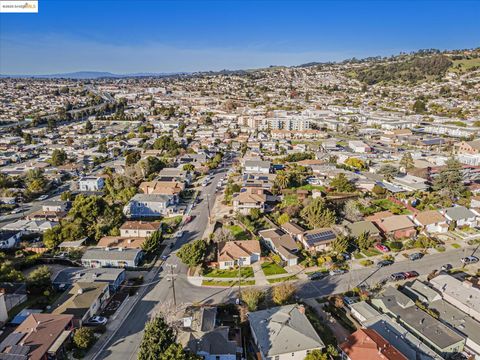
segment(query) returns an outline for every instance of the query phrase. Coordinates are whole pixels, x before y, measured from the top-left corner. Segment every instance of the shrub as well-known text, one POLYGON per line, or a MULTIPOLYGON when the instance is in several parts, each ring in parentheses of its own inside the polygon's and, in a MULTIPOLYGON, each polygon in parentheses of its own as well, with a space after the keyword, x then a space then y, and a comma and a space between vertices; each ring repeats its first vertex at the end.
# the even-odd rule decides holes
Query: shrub
POLYGON ((360 263, 362 266, 367 267, 373 265, 373 261, 368 259, 364 259, 366 260, 361 260, 360 263))

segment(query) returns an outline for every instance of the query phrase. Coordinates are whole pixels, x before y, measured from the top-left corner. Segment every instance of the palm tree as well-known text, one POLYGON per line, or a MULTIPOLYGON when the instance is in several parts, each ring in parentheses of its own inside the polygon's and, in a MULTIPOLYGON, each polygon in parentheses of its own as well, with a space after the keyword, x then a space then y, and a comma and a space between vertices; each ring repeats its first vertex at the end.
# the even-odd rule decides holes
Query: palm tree
POLYGON ((280 189, 284 189, 288 187, 290 183, 290 176, 284 171, 279 171, 275 179, 275 183, 280 189))

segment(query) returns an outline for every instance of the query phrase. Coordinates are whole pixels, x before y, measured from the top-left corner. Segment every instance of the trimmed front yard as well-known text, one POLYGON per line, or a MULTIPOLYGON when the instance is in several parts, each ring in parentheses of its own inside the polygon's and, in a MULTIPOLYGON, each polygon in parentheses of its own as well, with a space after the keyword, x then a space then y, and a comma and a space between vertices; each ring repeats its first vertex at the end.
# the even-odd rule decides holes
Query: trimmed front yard
MULTIPOLYGON (((227 278, 237 278, 239 275, 238 267, 237 269, 228 269, 223 270, 217 269, 207 269, 203 274, 204 277, 227 278)), ((247 278, 254 277, 253 267, 242 267, 240 271, 240 276, 243 278, 247 278)))
POLYGON ((266 277, 267 276, 274 275, 283 274, 287 273, 287 271, 279 265, 273 262, 266 262, 261 265, 263 271, 266 277))
POLYGON ((251 238, 249 235, 241 226, 237 225, 231 225, 233 226, 228 226, 227 228, 232 234, 235 238, 237 240, 247 240, 251 238))
POLYGON ((298 277, 295 275, 290 275, 292 276, 280 277, 282 278, 267 279, 268 283, 272 284, 277 283, 283 282, 287 281, 298 280, 298 277))
MULTIPOLYGON (((202 283, 203 286, 223 286, 225 287, 238 286, 238 281, 232 281, 212 280, 203 280, 202 283)), ((242 286, 251 286, 255 285, 255 280, 244 280, 240 282, 241 287, 242 286)))

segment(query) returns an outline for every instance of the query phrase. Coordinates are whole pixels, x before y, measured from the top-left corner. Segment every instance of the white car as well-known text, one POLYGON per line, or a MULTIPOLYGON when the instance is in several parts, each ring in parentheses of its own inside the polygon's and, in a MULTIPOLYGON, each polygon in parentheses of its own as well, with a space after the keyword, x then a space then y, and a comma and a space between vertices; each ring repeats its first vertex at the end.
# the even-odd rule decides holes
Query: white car
POLYGON ((107 323, 108 319, 102 316, 93 316, 84 324, 87 326, 97 326, 104 325, 107 323))
POLYGON ((37 200, 42 201, 47 199, 48 197, 48 195, 41 195, 41 196, 37 198, 37 200))
POLYGON ((176 233, 176 238, 181 238, 183 236, 184 232, 185 231, 181 230, 176 233))

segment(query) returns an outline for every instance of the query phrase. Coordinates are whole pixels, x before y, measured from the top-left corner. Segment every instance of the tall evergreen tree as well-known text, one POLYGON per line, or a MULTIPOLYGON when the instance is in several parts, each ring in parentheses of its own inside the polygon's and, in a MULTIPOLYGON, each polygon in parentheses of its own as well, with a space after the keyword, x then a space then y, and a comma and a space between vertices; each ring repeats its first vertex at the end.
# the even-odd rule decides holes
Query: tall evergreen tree
POLYGON ((435 177, 433 186, 434 190, 440 191, 450 198, 458 197, 464 192, 465 188, 463 181, 462 167, 461 163, 452 156, 447 160, 445 168, 441 170, 439 174, 435 177))
POLYGON ((171 345, 175 343, 175 334, 172 328, 171 329, 161 316, 157 316, 149 321, 146 325, 143 337, 140 346, 138 356, 138 360, 148 360, 161 359, 163 354, 171 345))

